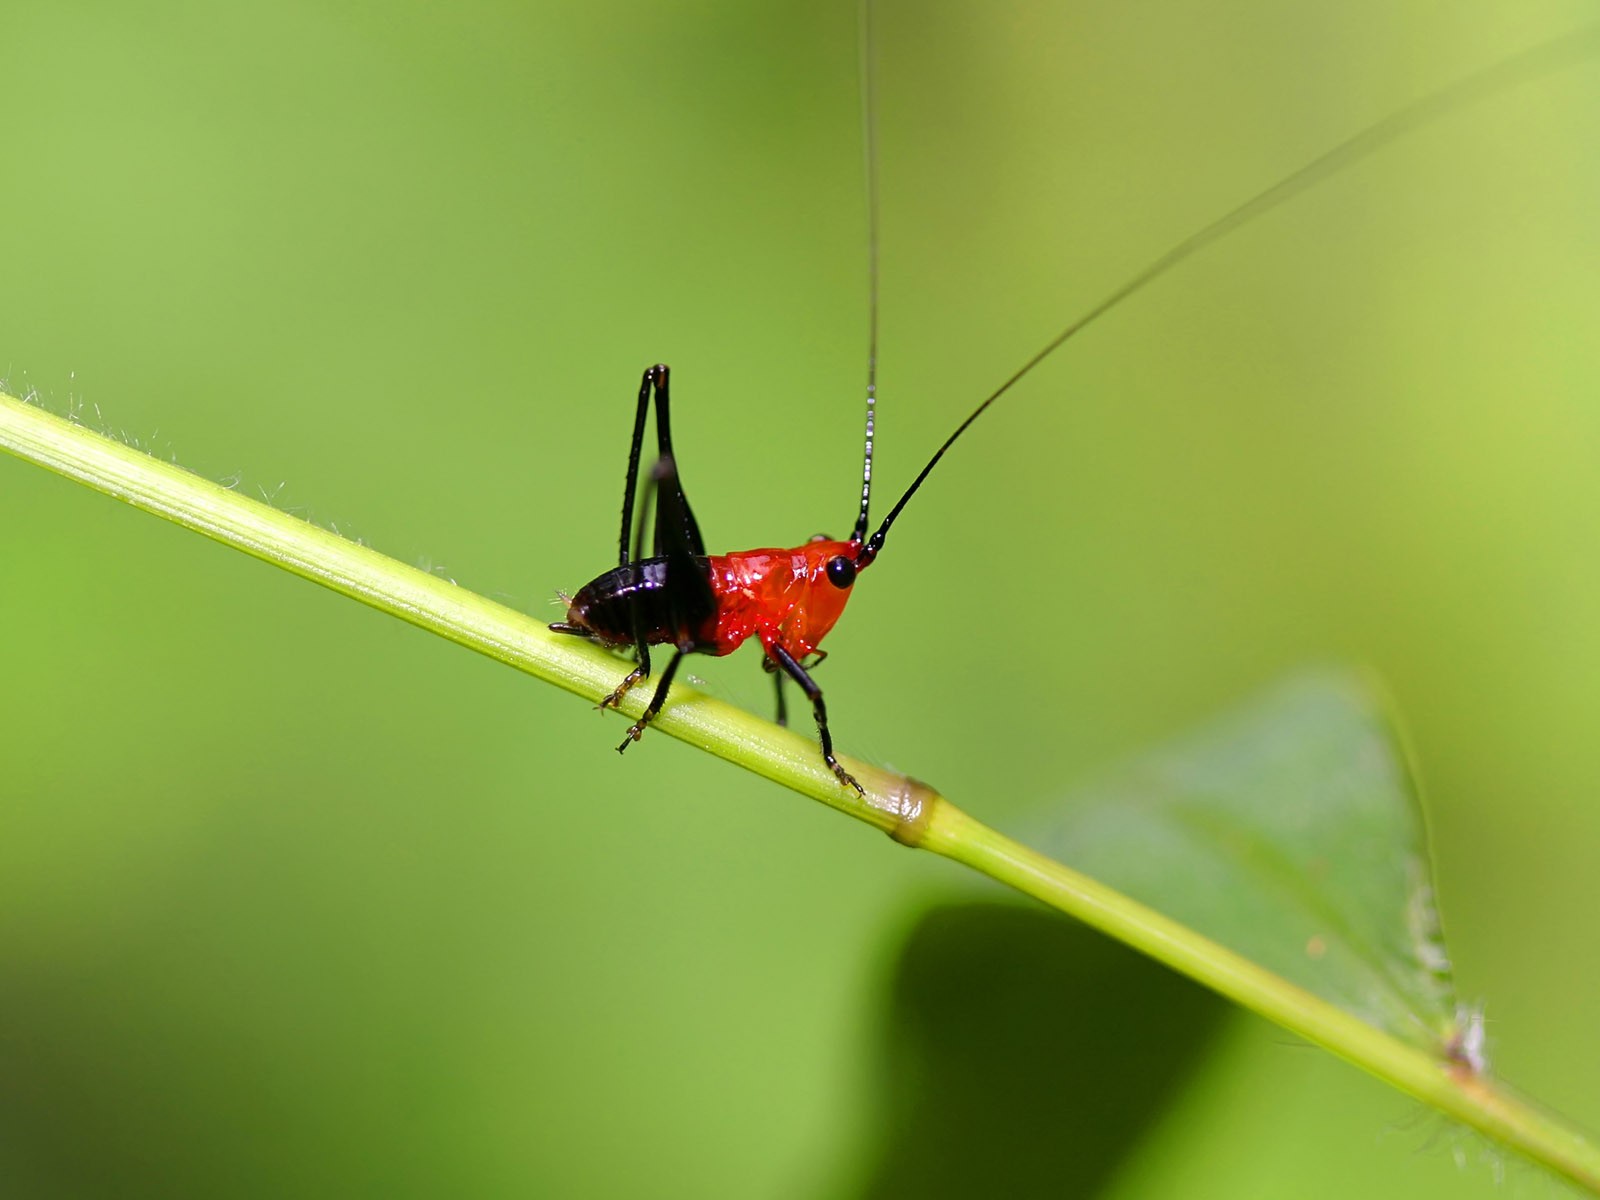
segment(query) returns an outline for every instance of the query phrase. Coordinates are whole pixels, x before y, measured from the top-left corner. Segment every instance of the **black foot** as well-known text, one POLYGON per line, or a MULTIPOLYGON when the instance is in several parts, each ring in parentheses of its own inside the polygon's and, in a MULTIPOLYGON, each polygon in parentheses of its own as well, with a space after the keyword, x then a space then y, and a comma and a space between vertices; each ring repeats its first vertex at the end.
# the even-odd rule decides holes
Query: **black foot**
POLYGON ((842 785, 851 787, 864 797, 864 789, 854 777, 842 768, 840 764, 830 756, 827 762, 842 785))

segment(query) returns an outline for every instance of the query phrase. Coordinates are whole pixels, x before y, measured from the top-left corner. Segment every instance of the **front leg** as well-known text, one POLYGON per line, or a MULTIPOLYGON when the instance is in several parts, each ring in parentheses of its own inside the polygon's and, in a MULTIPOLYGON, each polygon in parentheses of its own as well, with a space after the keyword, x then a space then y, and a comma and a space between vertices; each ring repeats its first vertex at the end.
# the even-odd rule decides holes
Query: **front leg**
POLYGON ((762 663, 763 670, 772 675, 774 679, 776 698, 776 710, 775 723, 781 727, 787 727, 788 722, 787 707, 784 686, 784 676, 778 664, 771 658, 763 658, 762 663))
POLYGON ((827 721, 826 709, 821 689, 802 665, 790 654, 779 645, 773 645, 769 651, 771 657, 785 673, 795 680, 812 702, 823 754, 825 761, 842 784, 853 788, 860 794, 864 795, 864 789, 854 777, 844 770, 835 757, 827 721))

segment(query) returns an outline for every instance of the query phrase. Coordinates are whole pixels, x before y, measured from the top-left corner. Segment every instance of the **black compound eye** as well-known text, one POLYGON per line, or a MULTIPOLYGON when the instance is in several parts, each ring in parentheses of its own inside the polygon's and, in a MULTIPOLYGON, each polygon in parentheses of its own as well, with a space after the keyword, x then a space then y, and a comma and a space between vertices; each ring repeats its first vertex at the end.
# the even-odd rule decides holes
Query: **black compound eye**
POLYGON ((842 590, 851 587, 856 578, 857 570, 855 562, 846 556, 841 555, 829 560, 826 566, 826 573, 829 580, 834 586, 842 590))

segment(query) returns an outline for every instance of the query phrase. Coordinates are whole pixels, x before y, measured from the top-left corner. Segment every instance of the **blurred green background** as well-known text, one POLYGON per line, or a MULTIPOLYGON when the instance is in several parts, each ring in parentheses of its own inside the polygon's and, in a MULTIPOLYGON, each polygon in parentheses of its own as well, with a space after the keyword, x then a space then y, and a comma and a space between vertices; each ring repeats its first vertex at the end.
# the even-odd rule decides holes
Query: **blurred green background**
MULTIPOLYGON (((959 1171, 917 1179, 918 1130, 937 1131, 941 1153, 1016 1195, 1548 1196, 1562 1189, 1335 1061, 1062 923, 999 916, 991 934, 942 904, 961 876, 659 735, 618 759, 619 718, 26 465, 1 460, 0 1175, 8 1195, 862 1195, 963 1189, 959 1171)), ((608 564, 637 373, 658 359, 674 366, 679 464, 714 551, 847 531, 857 481, 865 299, 853 4, 5 3, 0 118, 0 370, 14 390, 537 615, 608 564)), ((1084 335, 978 425, 908 513, 835 634, 822 678, 843 749, 926 777, 985 821, 1014 828, 1086 773, 1172 734, 1307 660, 1373 663, 1398 695, 1422 770, 1461 992, 1486 1004, 1494 1059, 1507 1079, 1600 1129, 1596 847, 1600 845, 1600 402, 1599 60, 1502 93, 1393 146, 1194 260, 1084 335)), ((1073 317, 1174 241, 1349 134, 1441 84, 1592 19, 1590 3, 883 3, 880 15, 884 248, 880 478, 892 496, 972 404, 1073 317)), ((769 685, 749 653, 694 667, 719 694, 766 711, 769 685)))

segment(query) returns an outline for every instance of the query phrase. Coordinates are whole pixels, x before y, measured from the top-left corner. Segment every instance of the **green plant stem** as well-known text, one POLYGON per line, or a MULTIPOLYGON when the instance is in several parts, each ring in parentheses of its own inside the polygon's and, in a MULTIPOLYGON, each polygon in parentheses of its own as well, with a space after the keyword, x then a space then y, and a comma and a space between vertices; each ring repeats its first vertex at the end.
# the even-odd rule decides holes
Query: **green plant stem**
MULTIPOLYGON (((1600 1149, 1577 1132, 1436 1048, 1430 1051, 1402 1042, 1198 934, 977 822, 925 785, 873 766, 849 763, 866 795, 842 787, 822 763, 813 741, 684 687, 652 726, 858 818, 908 844, 951 858, 1114 937, 1600 1195, 1600 1149)), ((0 448, 370 605, 596 702, 616 685, 618 659, 578 639, 552 634, 543 623, 9 396, 0 394, 0 448)), ((629 697, 623 710, 638 713, 643 697, 629 697)))
POLYGON ((1076 918, 1324 1048, 1425 1103, 1549 1167, 1592 1192, 1600 1195, 1600 1149, 1571 1127, 1447 1055, 1405 1043, 1214 942, 1115 891, 984 826, 953 806, 937 803, 923 835, 922 847, 964 864, 1076 918))

